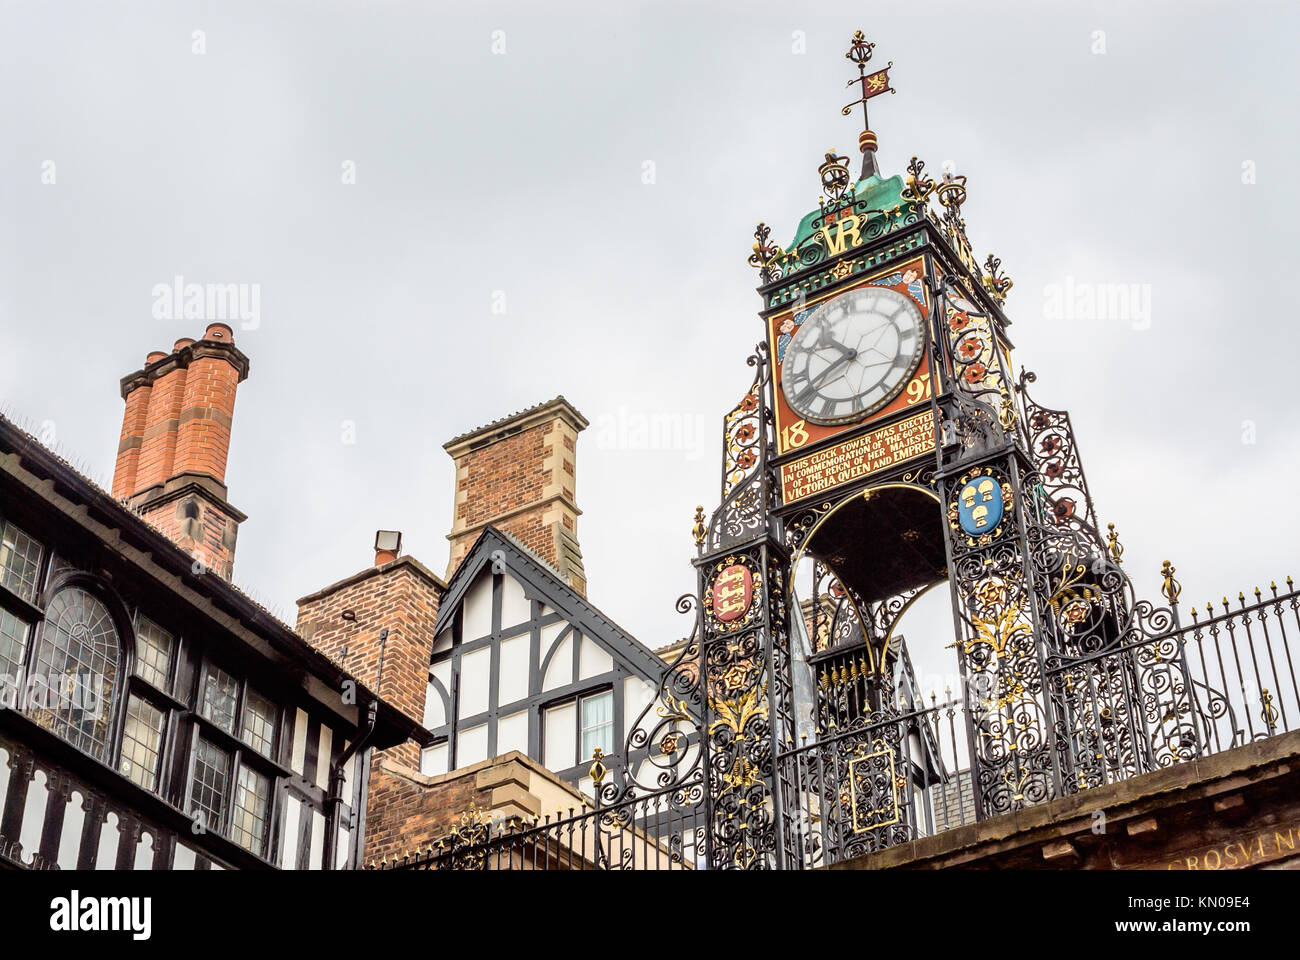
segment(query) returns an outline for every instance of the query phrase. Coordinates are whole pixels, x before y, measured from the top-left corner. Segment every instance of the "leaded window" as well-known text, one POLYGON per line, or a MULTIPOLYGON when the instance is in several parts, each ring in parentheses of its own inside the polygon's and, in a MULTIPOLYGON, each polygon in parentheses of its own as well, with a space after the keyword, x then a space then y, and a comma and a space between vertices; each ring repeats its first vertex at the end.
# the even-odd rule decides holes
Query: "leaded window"
POLYGON ((145 789, 151 790, 155 788, 165 720, 164 712, 133 694, 128 700, 124 726, 119 768, 123 774, 145 789))
POLYGON ((231 838, 245 848, 259 855, 263 853, 270 814, 270 779, 246 766, 240 766, 234 808, 231 838))
POLYGON ((139 677, 160 690, 167 690, 173 639, 170 633, 143 615, 138 615, 136 621, 136 652, 135 673, 139 677))
POLYGON ((26 686, 32 718, 38 723, 93 756, 106 761, 120 654, 118 630, 107 607, 82 587, 70 587, 59 592, 50 603, 26 686))
POLYGON ((37 582, 42 554, 42 547, 40 543, 10 522, 0 520, 0 584, 17 594, 25 600, 31 601, 35 599, 37 582))
POLYGON ((234 734, 239 684, 234 676, 209 663, 206 667, 200 702, 200 714, 228 734, 234 734))
POLYGON ((201 815, 203 824, 210 829, 221 830, 229 785, 231 758, 227 753, 206 739, 199 738, 196 742, 191 789, 190 813, 201 815))
POLYGON ((246 690, 241 736, 243 742, 264 756, 272 757, 277 711, 275 705, 250 688, 246 690))
POLYGON ((198 692, 199 733, 191 769, 192 812, 202 815, 209 828, 223 834, 257 856, 266 856, 274 799, 275 770, 269 762, 275 759, 280 711, 276 703, 253 688, 248 681, 205 660, 198 692))
POLYGON ((0 682, 4 682, 4 678, 8 677, 16 685, 26 646, 28 623, 0 607, 0 682))

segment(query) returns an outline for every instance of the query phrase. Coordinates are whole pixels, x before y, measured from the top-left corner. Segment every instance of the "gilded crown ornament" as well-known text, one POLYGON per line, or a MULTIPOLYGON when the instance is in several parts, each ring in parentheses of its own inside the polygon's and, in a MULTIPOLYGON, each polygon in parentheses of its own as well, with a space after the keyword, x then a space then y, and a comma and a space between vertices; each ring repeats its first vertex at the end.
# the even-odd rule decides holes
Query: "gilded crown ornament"
POLYGON ((845 193, 851 182, 851 178, 848 167, 848 157, 837 155, 833 149, 825 153, 825 161, 819 166, 818 170, 825 195, 833 201, 839 200, 845 193))
POLYGON ((937 188, 937 196, 940 203, 955 218, 959 218, 961 209, 967 198, 966 183, 967 179, 965 175, 958 175, 951 170, 945 170, 942 179, 937 188))

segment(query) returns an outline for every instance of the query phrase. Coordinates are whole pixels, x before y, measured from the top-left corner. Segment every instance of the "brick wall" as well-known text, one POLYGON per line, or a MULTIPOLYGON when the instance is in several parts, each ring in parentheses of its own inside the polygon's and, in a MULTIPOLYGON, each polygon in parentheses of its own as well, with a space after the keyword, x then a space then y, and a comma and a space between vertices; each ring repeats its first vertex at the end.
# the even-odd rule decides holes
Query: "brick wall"
POLYGON ((201 563, 227 579, 231 578, 239 522, 245 518, 227 503, 203 487, 181 481, 175 485, 174 490, 141 508, 141 516, 201 563))
MULTIPOLYGON (((401 557, 361 572, 298 601, 297 631, 318 649, 340 663, 343 668, 392 705, 417 721, 422 721, 438 605, 447 585, 412 557, 401 557), (380 633, 386 628, 389 634, 382 644, 382 677, 380 633), (342 613, 350 609, 356 619, 345 620, 342 613)), ((418 747, 410 742, 385 752, 408 766, 418 767, 418 747)))
POLYGON ((368 800, 368 814, 363 862, 367 863, 400 857, 414 850, 424 850, 432 841, 450 833, 461 814, 469 810, 472 803, 482 806, 489 801, 489 792, 477 787, 474 773, 463 770, 438 778, 425 778, 409 768, 399 768, 380 762, 372 766, 368 800))
POLYGON ((485 820, 518 819, 528 822, 545 812, 585 809, 587 801, 570 786, 521 752, 513 752, 435 777, 425 776, 390 760, 378 763, 372 771, 364 864, 377 864, 427 850, 431 843, 453 831, 473 805, 485 820))

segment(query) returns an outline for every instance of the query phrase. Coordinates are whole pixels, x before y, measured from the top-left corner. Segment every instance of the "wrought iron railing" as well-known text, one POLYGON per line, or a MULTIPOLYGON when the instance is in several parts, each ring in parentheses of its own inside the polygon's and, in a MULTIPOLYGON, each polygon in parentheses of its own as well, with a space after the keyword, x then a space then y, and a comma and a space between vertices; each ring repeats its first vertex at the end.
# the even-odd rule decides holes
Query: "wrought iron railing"
POLYGON ((792 867, 813 868, 976 821, 966 756, 967 708, 953 696, 940 704, 935 697, 930 705, 900 703, 860 717, 812 743, 805 743, 777 754, 778 778, 785 787, 783 798, 792 867))
POLYGON ((1013 697, 990 699, 975 688, 943 702, 893 704, 778 755, 790 843, 798 850, 792 866, 815 867, 942 832, 1046 799, 1076 793, 1271 737, 1300 727, 1300 690, 1290 641, 1300 632, 1300 594, 1288 577, 1286 590, 1256 591, 1254 603, 1240 593, 1235 606, 1224 598, 1220 609, 1191 610, 1191 624, 1180 624, 1175 602, 1169 631, 1083 656, 1048 656, 1044 683, 1054 721, 1052 730, 1035 729, 1013 697), (1050 743, 1051 769, 1018 761, 1017 752, 1024 743, 1050 743), (972 738, 980 738, 981 750, 971 750, 972 738))
POLYGON ((600 805, 599 788, 592 805, 526 820, 515 816, 495 821, 475 808, 462 817, 456 829, 418 852, 382 864, 388 869, 567 870, 686 870, 705 868, 706 811, 699 779, 607 806, 600 805))
MULTIPOLYGON (((1300 694, 1291 642, 1300 632, 1300 593, 1288 577, 1286 590, 1255 591, 1255 599, 1190 610, 1191 623, 1180 623, 1176 592, 1172 598, 1168 630, 1084 655, 1048 655, 1042 688, 1051 707, 1052 729, 1029 729, 1013 698, 991 699, 972 687, 939 700, 886 702, 841 724, 832 711, 812 742, 790 743, 774 757, 789 868, 814 868, 949 830, 1047 799, 1077 793, 1300 728, 1300 694), (1021 743, 1050 743, 1051 769, 1018 764, 1021 743)), ((617 789, 602 792, 619 800, 603 806, 598 796, 589 807, 531 821, 513 819, 492 823, 476 814, 423 851, 385 865, 418 869, 707 869, 711 806, 701 769, 683 782, 629 797, 617 789)), ((716 788, 731 782, 727 770, 707 773, 716 788)))
POLYGON ((1300 595, 1290 577, 1286 578, 1288 591, 1280 595, 1276 583, 1271 583, 1268 598, 1256 587, 1254 603, 1248 603, 1244 594, 1238 594, 1238 609, 1233 609, 1226 597, 1222 600, 1223 612, 1216 615, 1212 605, 1206 604, 1204 621, 1196 608, 1192 608, 1193 624, 1184 630, 1194 642, 1189 664, 1193 684, 1199 691, 1210 691, 1213 677, 1218 677, 1223 704, 1207 703, 1203 708, 1206 721, 1228 720, 1226 724, 1208 721, 1203 744, 1208 754, 1237 745, 1246 740, 1262 739, 1300 726, 1300 693, 1289 639, 1300 633, 1300 595))
POLYGON ((1057 755, 1063 759, 1061 792, 1072 793, 1222 751, 1293 729, 1300 716, 1300 697, 1289 640, 1300 628, 1300 597, 1290 580, 1284 594, 1272 583, 1269 596, 1258 590, 1252 603, 1241 593, 1235 608, 1224 598, 1221 613, 1208 604, 1204 614, 1193 608, 1191 624, 1177 625, 1170 633, 1079 658, 1048 660, 1048 686, 1057 716, 1057 755))

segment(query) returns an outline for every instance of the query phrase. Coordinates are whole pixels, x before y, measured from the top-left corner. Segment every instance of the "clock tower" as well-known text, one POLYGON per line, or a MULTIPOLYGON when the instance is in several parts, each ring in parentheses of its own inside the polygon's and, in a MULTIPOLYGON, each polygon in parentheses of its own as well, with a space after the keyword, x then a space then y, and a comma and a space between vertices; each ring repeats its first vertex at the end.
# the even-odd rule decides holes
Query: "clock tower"
POLYGON ((1077 668, 1121 644, 1176 623, 1173 612, 1134 599, 1116 536, 1101 533, 1067 414, 1037 405, 1028 395, 1033 373, 1013 374, 1006 296, 1012 285, 996 257, 976 258, 963 217, 967 179, 950 171, 935 178, 915 156, 900 175, 881 174, 866 107, 891 88, 888 65, 872 70, 873 45, 857 32, 846 55, 860 75, 848 83, 861 95, 841 112, 862 111, 860 176, 853 178, 849 158, 829 150, 818 168, 821 196, 784 245, 760 222, 749 262, 758 270, 762 340, 749 360, 756 377, 740 403, 725 418, 721 502, 710 518, 697 516, 700 681, 707 697, 703 741, 710 806, 710 855, 717 866, 807 866, 913 839, 936 828, 933 788, 963 781, 981 818, 1114 780, 1116 769, 1147 769, 1195 748, 1185 709, 1190 682, 1178 648, 1153 663, 1124 662, 1109 673, 1077 668), (926 638, 932 649, 951 647, 962 684, 943 705, 922 703, 897 623, 931 589, 950 596, 956 639, 926 638), (1137 736, 1135 690, 1164 690, 1159 737, 1137 736), (953 724, 952 752, 942 747, 940 720, 953 724))

